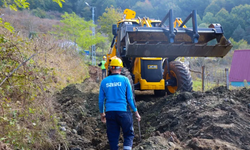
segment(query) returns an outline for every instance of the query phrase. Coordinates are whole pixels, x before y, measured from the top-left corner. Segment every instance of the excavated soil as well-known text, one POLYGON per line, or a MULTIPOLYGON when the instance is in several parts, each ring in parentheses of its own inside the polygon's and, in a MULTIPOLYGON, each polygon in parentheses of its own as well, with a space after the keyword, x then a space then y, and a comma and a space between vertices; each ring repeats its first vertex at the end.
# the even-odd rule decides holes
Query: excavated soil
MULTIPOLYGON (((162 97, 154 97, 152 91, 141 92, 136 90, 136 100, 138 109, 142 117, 140 124, 141 128, 141 142, 139 136, 138 122, 134 120, 135 135, 133 150, 212 150, 237 150, 239 149, 250 150, 250 89, 234 90, 230 91, 223 87, 219 87, 204 93, 198 92, 188 92, 162 97)), ((69 148, 73 150, 107 150, 109 147, 106 135, 106 126, 101 121, 98 108, 98 95, 101 76, 101 70, 97 67, 89 66, 90 78, 86 79, 82 84, 70 85, 56 95, 56 108, 61 118, 59 124, 61 130, 66 133, 69 148)), ((122 136, 119 145, 122 149, 122 136)))

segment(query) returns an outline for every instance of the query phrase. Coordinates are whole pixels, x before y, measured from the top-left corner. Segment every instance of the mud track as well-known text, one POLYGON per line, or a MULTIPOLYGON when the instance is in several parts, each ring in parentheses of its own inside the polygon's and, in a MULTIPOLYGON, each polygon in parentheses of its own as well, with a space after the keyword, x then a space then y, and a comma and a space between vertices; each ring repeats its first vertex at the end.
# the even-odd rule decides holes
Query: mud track
MULTIPOLYGON (((185 93, 178 93, 174 95, 162 97, 155 97, 151 91, 141 92, 136 90, 136 100, 138 109, 142 117, 141 125, 142 137, 142 141, 139 143, 138 128, 137 120, 134 121, 135 135, 133 150, 166 150, 170 149, 197 150, 237 150, 239 149, 250 150, 250 89, 246 89, 229 91, 224 87, 219 87, 204 93, 199 92, 185 93)), ((98 105, 99 82, 95 79, 101 79, 101 70, 96 67, 90 67, 90 78, 85 80, 82 84, 70 85, 56 95, 56 108, 58 113, 61 117, 59 125, 66 128, 66 135, 70 149, 75 150, 79 149, 96 150, 105 150, 109 149, 106 133, 106 126, 100 120, 98 105)), ((121 136, 119 146, 122 147, 122 138, 121 136)))

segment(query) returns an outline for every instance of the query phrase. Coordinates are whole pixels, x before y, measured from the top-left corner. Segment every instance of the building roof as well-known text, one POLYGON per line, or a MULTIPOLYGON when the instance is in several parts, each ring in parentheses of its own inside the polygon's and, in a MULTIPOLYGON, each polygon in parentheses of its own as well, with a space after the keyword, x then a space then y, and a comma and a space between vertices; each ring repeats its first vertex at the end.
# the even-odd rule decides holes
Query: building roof
POLYGON ((235 50, 234 53, 231 66, 229 77, 229 81, 232 82, 243 82, 245 80, 250 81, 250 50, 235 50))

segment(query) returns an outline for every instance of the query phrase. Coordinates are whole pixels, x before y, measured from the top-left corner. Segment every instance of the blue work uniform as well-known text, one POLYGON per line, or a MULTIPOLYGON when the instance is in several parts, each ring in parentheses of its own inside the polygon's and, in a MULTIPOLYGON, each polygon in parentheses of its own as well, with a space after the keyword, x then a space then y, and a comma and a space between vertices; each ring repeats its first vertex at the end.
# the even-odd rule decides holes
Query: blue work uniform
POLYGON ((99 107, 100 113, 106 112, 107 130, 107 134, 111 150, 118 150, 118 145, 120 133, 120 127, 122 128, 124 139, 124 150, 131 150, 132 148, 134 135, 133 124, 133 117, 131 112, 128 106, 129 105, 133 111, 137 111, 130 83, 127 77, 117 74, 113 74, 109 76, 102 80, 100 88, 99 97, 99 107), (104 106, 105 103, 105 108, 104 106))

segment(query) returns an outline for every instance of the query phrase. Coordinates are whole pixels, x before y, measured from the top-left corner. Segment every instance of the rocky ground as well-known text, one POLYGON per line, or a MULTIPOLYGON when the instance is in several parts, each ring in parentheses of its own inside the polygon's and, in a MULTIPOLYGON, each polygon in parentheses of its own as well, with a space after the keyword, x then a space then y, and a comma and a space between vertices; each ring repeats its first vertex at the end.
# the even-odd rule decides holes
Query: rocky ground
MULTIPOLYGON (((204 93, 199 92, 183 93, 162 97, 154 97, 152 91, 141 92, 136 90, 136 100, 138 109, 142 117, 140 124, 141 128, 141 142, 139 136, 138 122, 134 119, 135 136, 133 149, 136 150, 209 150, 235 150, 239 149, 250 150, 250 89, 246 89, 229 91, 224 87, 219 87, 204 93)), ((101 76, 101 70, 97 67, 90 67, 90 78, 85 80, 82 84, 70 85, 56 95, 56 108, 61 118, 59 123, 60 129, 66 133, 69 148, 73 150, 107 150, 109 147, 106 135, 106 126, 100 120, 98 108, 98 95, 101 76)), ((119 144, 122 148, 122 136, 119 144)))

